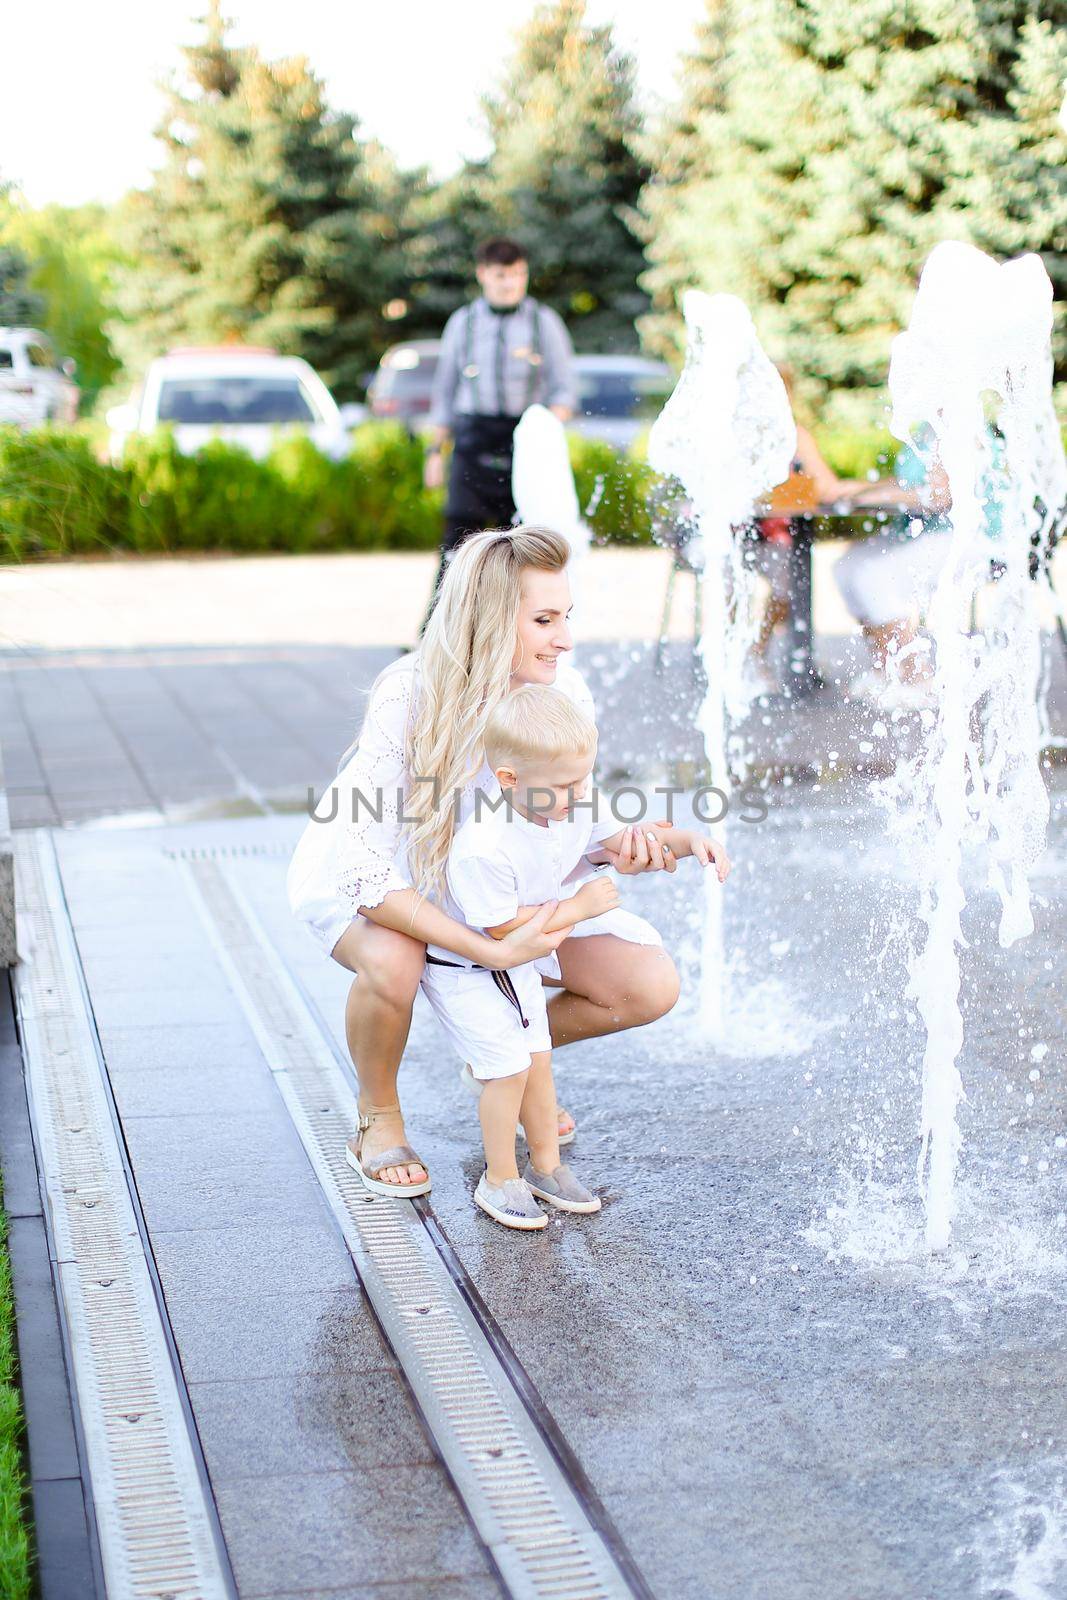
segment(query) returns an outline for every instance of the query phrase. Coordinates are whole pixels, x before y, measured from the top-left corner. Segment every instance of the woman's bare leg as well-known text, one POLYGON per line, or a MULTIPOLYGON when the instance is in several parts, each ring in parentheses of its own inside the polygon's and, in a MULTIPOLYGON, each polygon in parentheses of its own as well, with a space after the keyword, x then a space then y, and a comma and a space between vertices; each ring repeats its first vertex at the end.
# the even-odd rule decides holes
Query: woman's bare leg
POLYGON ((790 601, 785 598, 775 598, 773 594, 768 597, 761 620, 757 637, 753 647, 755 656, 761 660, 765 658, 772 638, 776 630, 788 621, 791 613, 790 601))
MULTIPOLYGON (((357 917, 334 947, 332 955, 342 966, 358 975, 349 992, 346 1008, 346 1038, 360 1084, 359 1104, 363 1113, 398 1105, 397 1075, 409 1032, 414 999, 424 967, 425 945, 406 935, 357 917)), ((367 1157, 406 1142, 402 1112, 377 1117, 365 1133, 362 1148, 367 1157)), ((383 1182, 402 1184, 423 1181, 427 1175, 421 1164, 383 1168, 378 1175, 383 1182)))
MULTIPOLYGON (((904 652, 918 637, 918 630, 909 619, 905 618, 882 625, 864 624, 863 631, 877 670, 885 672, 888 658, 904 652)), ((928 653, 924 651, 910 651, 900 660, 899 677, 903 683, 925 683, 933 676, 933 666, 928 653)))
POLYGON ((679 995, 679 979, 673 961, 662 947, 637 945, 609 934, 567 939, 557 951, 565 989, 548 1002, 548 1014, 554 1047, 639 1026, 657 1019, 672 1008, 679 995))

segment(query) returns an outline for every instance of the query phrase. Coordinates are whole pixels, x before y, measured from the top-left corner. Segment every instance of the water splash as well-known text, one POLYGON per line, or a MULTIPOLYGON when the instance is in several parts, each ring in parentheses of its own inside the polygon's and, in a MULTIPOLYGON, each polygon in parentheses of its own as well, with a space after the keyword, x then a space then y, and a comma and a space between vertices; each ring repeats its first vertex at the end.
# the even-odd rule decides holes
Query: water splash
POLYGON ((1031 575, 1032 541, 1043 542, 1052 513, 1067 493, 1067 477, 1051 397, 1051 284, 1038 256, 1027 256, 1001 266, 971 246, 947 242, 936 247, 924 268, 909 329, 894 342, 890 373, 893 433, 923 450, 949 480, 952 541, 926 620, 935 649, 936 713, 915 757, 902 763, 890 789, 919 867, 923 944, 910 963, 910 990, 925 1025, 919 1181, 926 1205, 926 1248, 941 1252, 949 1245, 955 1208, 954 1186, 960 1143, 956 1114, 964 1090, 956 1062, 963 1042, 959 952, 965 946, 960 921, 967 898, 961 875, 964 844, 989 847, 989 884, 1001 898, 1000 943, 1006 946, 1033 930, 1028 879, 1043 848, 1049 805, 1040 769, 1041 734, 1038 701, 1041 641, 1037 591, 1031 575), (983 641, 968 632, 974 597, 990 580, 992 561, 1001 575, 993 591, 993 616, 983 641))
MULTIPOLYGON (((747 307, 735 296, 690 290, 682 299, 687 331, 686 363, 677 385, 649 433, 648 460, 653 469, 680 482, 689 497, 700 546, 689 553, 703 575, 703 623, 699 646, 708 687, 698 719, 713 787, 729 793, 729 728, 747 714, 754 692, 747 666, 756 629, 753 573, 744 563, 738 531, 749 519, 758 498, 787 477, 796 445, 796 430, 782 378, 763 351, 747 307)), ((706 875, 699 1024, 708 1036, 720 1038, 724 1024, 722 896, 713 872, 706 875)))
POLYGON ((523 525, 548 527, 560 533, 568 540, 572 552, 569 573, 576 614, 584 576, 584 559, 590 546, 590 530, 581 515, 563 423, 545 406, 533 405, 524 412, 515 429, 512 477, 512 491, 519 522, 523 525))

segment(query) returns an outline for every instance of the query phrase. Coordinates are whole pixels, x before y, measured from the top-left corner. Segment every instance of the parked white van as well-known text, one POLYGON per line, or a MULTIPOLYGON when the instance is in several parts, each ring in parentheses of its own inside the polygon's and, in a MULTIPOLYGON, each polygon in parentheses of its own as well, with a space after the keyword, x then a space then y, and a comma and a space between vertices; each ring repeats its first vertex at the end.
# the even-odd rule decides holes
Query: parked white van
POLYGON ((77 416, 79 389, 72 380, 75 369, 75 361, 68 359, 60 363, 47 336, 39 330, 28 327, 0 327, 0 422, 23 427, 33 427, 51 421, 73 423, 77 416))
POLYGON ((149 432, 162 424, 172 425, 179 450, 193 454, 214 437, 240 446, 259 460, 267 454, 279 430, 294 428, 306 432, 321 451, 335 458, 345 454, 350 443, 337 406, 325 385, 307 362, 262 347, 225 346, 176 349, 150 363, 143 383, 130 402, 107 413, 112 460, 119 461, 131 434, 149 432))

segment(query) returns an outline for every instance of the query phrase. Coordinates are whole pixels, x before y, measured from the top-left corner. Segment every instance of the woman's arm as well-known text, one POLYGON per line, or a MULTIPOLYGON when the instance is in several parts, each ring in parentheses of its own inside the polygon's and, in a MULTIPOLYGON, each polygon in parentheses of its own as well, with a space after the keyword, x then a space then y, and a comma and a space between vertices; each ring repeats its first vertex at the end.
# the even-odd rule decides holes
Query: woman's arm
POLYGON ((852 498, 857 492, 871 490, 875 486, 865 479, 841 479, 824 459, 813 437, 807 429, 797 426, 797 458, 800 460, 804 473, 813 481, 820 504, 827 504, 842 498, 852 498))
MULTIPOLYGON (((696 857, 703 866, 714 864, 720 881, 724 881, 730 870, 730 864, 724 846, 696 829, 685 829, 662 823, 646 825, 646 837, 649 850, 659 849, 666 865, 671 858, 696 857)), ((598 848, 609 862, 615 864, 626 844, 626 829, 601 841, 598 848)))
POLYGON ((415 890, 410 888, 389 892, 378 905, 361 910, 367 920, 405 934, 423 943, 431 943, 451 951, 480 966, 501 969, 524 964, 551 954, 574 923, 551 929, 547 926, 559 902, 553 902, 532 909, 530 917, 521 923, 515 918, 515 929, 502 938, 489 937, 458 922, 430 901, 418 897, 415 890))

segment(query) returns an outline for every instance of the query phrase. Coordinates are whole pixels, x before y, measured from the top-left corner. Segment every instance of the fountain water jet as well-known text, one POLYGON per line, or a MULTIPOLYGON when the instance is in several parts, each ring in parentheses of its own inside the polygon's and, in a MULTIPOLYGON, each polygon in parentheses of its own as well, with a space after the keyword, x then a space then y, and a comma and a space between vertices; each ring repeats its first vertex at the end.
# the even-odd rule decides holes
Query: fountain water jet
POLYGON ((912 444, 921 428, 950 485, 952 539, 926 620, 935 650, 936 717, 916 757, 902 763, 890 787, 918 864, 924 944, 909 964, 909 991, 926 1026, 918 1177, 925 1204, 927 1249, 944 1251, 951 1237, 960 1136, 956 1113, 964 1090, 956 1062, 963 1042, 960 987, 961 916, 967 899, 961 876, 964 841, 989 845, 990 883, 1001 899, 1000 942, 1005 946, 1033 930, 1028 877, 1043 849, 1049 802, 1040 771, 1041 740, 1038 695, 1042 639, 1030 555, 1067 492, 1067 474, 1051 399, 1051 284, 1038 256, 1027 256, 1001 266, 973 247, 948 241, 934 249, 923 272, 909 329, 894 341, 890 373, 893 433, 912 444), (985 648, 967 632, 976 593, 988 583, 993 559, 1003 571, 993 591, 993 615, 985 648), (990 522, 987 505, 993 480, 1000 522, 990 522), (992 422, 999 433, 1000 463, 994 463, 992 422))
MULTIPOLYGON (((686 362, 679 381, 649 433, 648 462, 658 472, 679 480, 690 499, 700 547, 690 554, 703 565, 703 625, 699 646, 708 686, 699 719, 712 786, 728 795, 730 778, 728 740, 730 726, 745 716, 753 696, 747 664, 756 629, 752 603, 753 574, 744 562, 737 530, 749 520, 759 497, 788 476, 796 445, 796 430, 782 379, 762 349, 746 305, 736 296, 689 290, 682 301, 687 331, 686 362)), ((721 892, 713 873, 706 874, 699 1023, 705 1034, 716 1038, 722 1033, 724 964, 721 892)))
POLYGON ((534 404, 524 412, 515 429, 512 477, 512 491, 520 524, 546 526, 562 534, 571 546, 570 576, 575 618, 578 613, 585 561, 590 541, 589 528, 581 517, 563 423, 549 409, 534 404))

